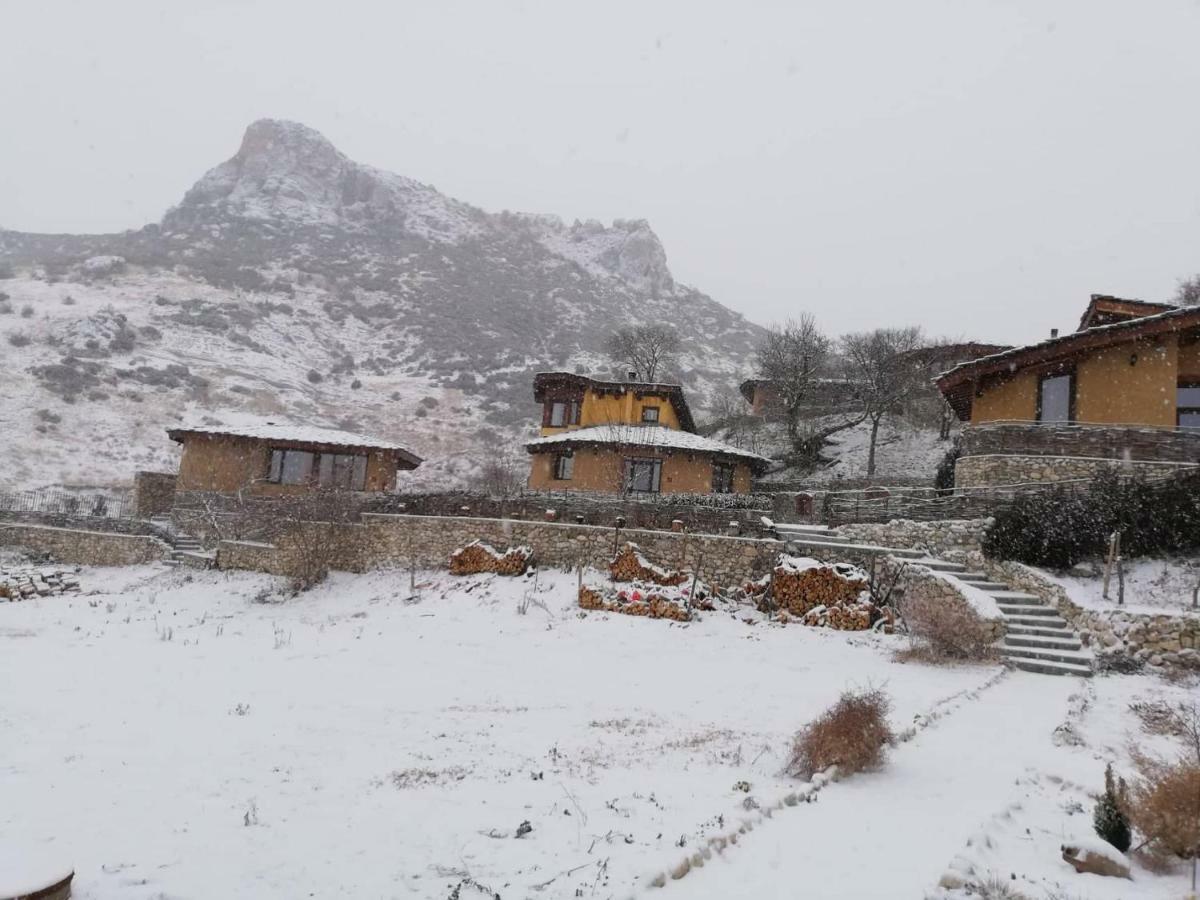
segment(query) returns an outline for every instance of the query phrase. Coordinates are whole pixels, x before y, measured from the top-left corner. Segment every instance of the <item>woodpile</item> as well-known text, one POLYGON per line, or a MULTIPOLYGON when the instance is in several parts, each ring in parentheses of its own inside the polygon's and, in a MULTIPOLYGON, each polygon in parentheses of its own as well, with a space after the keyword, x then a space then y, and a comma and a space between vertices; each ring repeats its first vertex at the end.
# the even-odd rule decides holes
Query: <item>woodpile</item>
POLYGON ((579 604, 582 609, 605 611, 628 615, 670 619, 676 621, 690 621, 693 615, 677 591, 657 591, 655 585, 639 584, 632 588, 618 592, 608 591, 592 586, 581 586, 579 592, 579 604))
POLYGON ((80 591, 79 581, 73 570, 47 566, 24 566, 0 567, 0 599, 15 601, 41 596, 47 596, 80 591))
MULTIPOLYGON (((880 618, 883 612, 870 601, 867 575, 855 566, 840 563, 824 564, 810 559, 781 556, 768 583, 783 622, 795 618, 809 626, 833 628, 839 630, 869 630, 880 618)), ((749 593, 763 588, 763 581, 749 583, 743 587, 749 593)))
POLYGON ((454 551, 450 556, 449 567, 451 573, 457 575, 492 573, 507 576, 516 576, 523 575, 531 563, 533 552, 529 547, 508 548, 502 553, 483 541, 475 541, 454 551))
POLYGON ((609 566, 611 576, 614 581, 623 582, 641 581, 667 586, 677 586, 686 583, 691 577, 686 573, 664 569, 649 562, 635 543, 627 542, 612 559, 609 566))

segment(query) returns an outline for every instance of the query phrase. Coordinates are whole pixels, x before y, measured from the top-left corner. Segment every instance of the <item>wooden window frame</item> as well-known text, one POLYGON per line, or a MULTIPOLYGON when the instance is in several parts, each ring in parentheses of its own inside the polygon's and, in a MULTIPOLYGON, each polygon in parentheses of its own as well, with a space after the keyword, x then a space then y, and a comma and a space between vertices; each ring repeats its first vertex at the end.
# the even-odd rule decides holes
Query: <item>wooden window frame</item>
POLYGON ((656 494, 661 493, 662 468, 663 459, 655 457, 625 457, 623 468, 625 493, 650 494, 656 494), (648 465, 652 467, 651 474, 651 487, 645 491, 633 487, 633 476, 634 468, 639 465, 648 465))
POLYGON ((657 405, 643 405, 641 408, 641 422, 645 424, 660 424, 661 418, 661 408, 657 405))
POLYGON ((582 400, 578 399, 547 399, 544 404, 543 419, 543 426, 556 428, 563 427, 569 427, 573 425, 579 425, 581 420, 582 400), (554 410, 556 406, 561 406, 563 411, 562 422, 557 424, 554 423, 554 410))
POLYGON ((573 451, 567 450, 555 454, 552 459, 551 468, 552 481, 569 481, 573 480, 573 471, 574 459, 573 451), (564 467, 566 471, 564 475, 564 467))
POLYGON ((712 471, 711 492, 719 494, 735 493, 734 489, 736 469, 736 464, 728 461, 714 460, 712 464, 712 471))
POLYGON ((1077 383, 1076 372, 1074 368, 1043 372, 1037 376, 1035 421, 1040 424, 1075 424, 1077 419, 1077 383), (1065 377, 1069 379, 1068 416, 1066 421, 1045 422, 1042 417, 1043 413, 1043 385, 1045 381, 1065 377))
POLYGON ((326 487, 358 492, 366 491, 367 474, 369 453, 343 453, 307 450, 299 448, 271 447, 266 482, 274 484, 293 486, 326 487), (288 453, 308 455, 311 459, 307 477, 301 481, 284 481, 283 475, 288 453), (332 483, 334 472, 339 467, 339 459, 342 466, 349 465, 349 487, 342 487, 332 483), (329 484, 325 481, 327 469, 329 484))
MULTIPOLYGON (((1179 389, 1200 389, 1200 378, 1184 378, 1177 381, 1176 407, 1176 428, 1182 428, 1181 422, 1183 414, 1188 413, 1200 414, 1200 406, 1178 406, 1179 389)), ((1193 427, 1189 427, 1190 432, 1193 427)))

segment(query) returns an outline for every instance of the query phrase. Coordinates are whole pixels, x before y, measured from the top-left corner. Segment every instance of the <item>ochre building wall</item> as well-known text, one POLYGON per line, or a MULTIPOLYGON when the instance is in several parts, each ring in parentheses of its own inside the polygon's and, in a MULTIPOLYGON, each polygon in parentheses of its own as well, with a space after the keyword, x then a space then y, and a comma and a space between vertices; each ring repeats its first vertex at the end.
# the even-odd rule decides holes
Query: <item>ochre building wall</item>
MULTIPOLYGON (((659 458, 663 460, 660 488, 662 493, 710 493, 712 489, 713 460, 707 455, 665 454, 639 450, 621 451, 603 448, 581 447, 574 451, 573 477, 569 480, 553 479, 554 453, 535 453, 531 459, 531 471, 528 483, 529 489, 550 491, 571 490, 602 492, 621 492, 623 487, 624 459, 629 458, 659 458)), ((752 486, 752 474, 748 465, 738 462, 734 469, 734 493, 748 493, 752 486)))
POLYGON ((542 426, 541 435, 555 434, 569 429, 611 424, 641 424, 642 406, 656 406, 659 410, 658 425, 680 430, 680 422, 673 406, 667 397, 644 395, 639 399, 631 389, 620 395, 598 393, 588 388, 584 395, 580 412, 580 422, 578 426, 558 427, 542 426))
MULTIPOLYGON (((1076 421, 1081 423, 1145 425, 1174 427, 1176 420, 1176 389, 1179 378, 1195 373, 1200 378, 1200 345, 1192 344, 1180 350, 1176 336, 1169 336, 1159 341, 1132 342, 1095 351, 1078 360, 1075 367, 1076 421), (1133 353, 1137 360, 1131 364, 1133 353)), ((1018 371, 1012 378, 986 386, 972 401, 972 424, 1001 421, 1035 421, 1037 413, 1038 369, 1018 371)))
MULTIPOLYGON (((303 493, 312 489, 310 485, 287 485, 267 483, 272 445, 266 442, 224 437, 192 437, 185 441, 176 487, 178 491, 208 491, 231 493, 249 486, 252 493, 258 495, 285 495, 303 493)), ((368 454, 365 491, 387 491, 395 487, 395 463, 389 454, 376 451, 368 454)))

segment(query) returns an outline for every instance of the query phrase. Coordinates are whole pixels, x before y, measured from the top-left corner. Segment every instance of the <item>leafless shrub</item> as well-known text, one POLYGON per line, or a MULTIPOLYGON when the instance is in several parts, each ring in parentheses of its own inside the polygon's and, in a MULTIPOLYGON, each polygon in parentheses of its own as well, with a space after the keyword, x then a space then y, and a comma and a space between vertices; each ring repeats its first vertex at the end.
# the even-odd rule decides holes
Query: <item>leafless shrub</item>
POLYGON ((1172 763, 1142 756, 1137 758, 1139 777, 1131 787, 1126 814, 1135 828, 1144 838, 1176 857, 1192 860, 1194 866, 1200 851, 1200 763, 1182 758, 1172 763))
POLYGON ((885 746, 893 737, 886 720, 892 702, 882 690, 871 688, 859 693, 848 691, 843 693, 836 704, 796 734, 791 756, 785 771, 794 777, 807 778, 835 764, 842 776, 877 767, 882 763, 885 746))
POLYGON ((26 332, 13 331, 7 337, 8 343, 14 347, 24 347, 32 344, 32 338, 26 332))
POLYGON ((910 656, 939 662, 955 660, 983 660, 994 656, 994 636, 987 622, 974 612, 966 602, 948 603, 942 599, 917 595, 904 598, 901 604, 901 612, 910 634, 919 643, 910 656))

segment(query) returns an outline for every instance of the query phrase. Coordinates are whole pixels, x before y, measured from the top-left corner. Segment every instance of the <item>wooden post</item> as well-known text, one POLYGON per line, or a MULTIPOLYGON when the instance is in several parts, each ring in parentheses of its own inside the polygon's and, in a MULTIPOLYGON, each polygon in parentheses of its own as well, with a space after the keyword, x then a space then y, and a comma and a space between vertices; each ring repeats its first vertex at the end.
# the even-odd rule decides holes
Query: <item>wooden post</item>
POLYGON ((1119 532, 1114 531, 1110 536, 1109 546, 1103 580, 1102 599, 1108 599, 1108 596, 1111 574, 1116 555, 1116 550, 1119 537, 1119 532))
POLYGON ((697 564, 693 576, 692 585, 687 600, 687 609, 690 615, 692 609, 692 605, 698 581, 699 574, 703 561, 702 554, 697 560, 697 564))
POLYGON ((1118 579, 1118 605, 1123 605, 1124 597, 1124 581, 1123 558, 1121 554, 1120 543, 1120 534, 1118 531, 1116 539, 1116 564, 1118 579))

